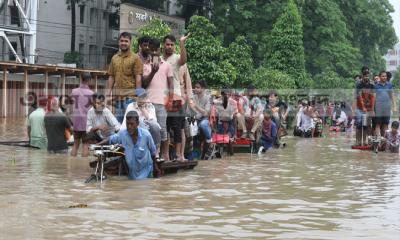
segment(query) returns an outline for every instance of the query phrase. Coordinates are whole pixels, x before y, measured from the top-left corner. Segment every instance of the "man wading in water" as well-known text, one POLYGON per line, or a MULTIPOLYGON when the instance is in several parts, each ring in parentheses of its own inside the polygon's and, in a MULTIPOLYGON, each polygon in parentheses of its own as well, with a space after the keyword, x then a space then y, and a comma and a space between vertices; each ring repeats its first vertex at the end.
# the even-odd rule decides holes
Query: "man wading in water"
POLYGON ((134 111, 129 111, 126 116, 126 123, 127 129, 120 130, 119 132, 102 141, 100 144, 120 144, 124 147, 125 159, 129 169, 129 173, 128 177, 131 179, 136 180, 144 179, 153 177, 153 169, 156 177, 160 175, 160 171, 157 166, 156 162, 156 147, 149 131, 139 127, 139 117, 138 113, 134 111))
POLYGON ((369 70, 364 70, 362 74, 362 81, 357 84, 356 88, 355 97, 355 101, 353 104, 353 109, 355 109, 355 113, 356 119, 355 118, 356 128, 356 146, 365 145, 367 144, 366 139, 367 135, 372 135, 371 123, 371 119, 374 115, 375 98, 373 95, 373 91, 374 87, 369 81, 369 70))

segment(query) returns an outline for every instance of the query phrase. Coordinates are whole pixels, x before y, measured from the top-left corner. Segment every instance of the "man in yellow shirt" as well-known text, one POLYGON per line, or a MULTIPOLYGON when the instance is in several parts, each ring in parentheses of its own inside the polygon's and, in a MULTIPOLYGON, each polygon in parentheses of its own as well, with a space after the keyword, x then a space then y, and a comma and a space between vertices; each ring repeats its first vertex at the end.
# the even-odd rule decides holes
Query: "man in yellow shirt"
POLYGON ((122 123, 125 112, 127 107, 129 103, 133 102, 133 98, 135 94, 135 88, 141 88, 141 79, 143 72, 143 65, 138 55, 131 52, 131 41, 132 37, 130 33, 124 32, 119 35, 119 45, 120 51, 114 55, 111 61, 108 71, 109 76, 108 83, 107 91, 106 93, 108 98, 110 98, 113 88, 115 88, 114 93, 114 100, 116 100, 116 109, 115 114, 118 121, 122 123))

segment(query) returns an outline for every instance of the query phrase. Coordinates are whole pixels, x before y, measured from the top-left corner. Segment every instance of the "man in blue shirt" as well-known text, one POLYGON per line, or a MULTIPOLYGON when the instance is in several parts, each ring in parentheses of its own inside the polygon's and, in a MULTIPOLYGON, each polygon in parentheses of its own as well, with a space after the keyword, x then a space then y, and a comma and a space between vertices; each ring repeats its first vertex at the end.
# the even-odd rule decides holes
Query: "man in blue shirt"
POLYGON ((129 178, 135 180, 144 179, 148 178, 153 177, 153 165, 156 175, 160 174, 158 168, 156 164, 154 164, 156 153, 156 147, 149 131, 143 128, 138 127, 139 125, 139 117, 136 111, 129 111, 126 116, 126 121, 127 129, 120 130, 119 132, 109 137, 108 144, 120 144, 124 147, 125 151, 125 156, 126 162, 129 168, 129 178))
POLYGON ((375 136, 384 136, 389 124, 391 115, 391 110, 396 111, 396 102, 395 97, 393 91, 393 85, 387 81, 387 75, 386 71, 381 71, 379 75, 380 80, 374 87, 375 92, 376 96, 375 105, 375 124, 376 122, 375 131, 375 136))

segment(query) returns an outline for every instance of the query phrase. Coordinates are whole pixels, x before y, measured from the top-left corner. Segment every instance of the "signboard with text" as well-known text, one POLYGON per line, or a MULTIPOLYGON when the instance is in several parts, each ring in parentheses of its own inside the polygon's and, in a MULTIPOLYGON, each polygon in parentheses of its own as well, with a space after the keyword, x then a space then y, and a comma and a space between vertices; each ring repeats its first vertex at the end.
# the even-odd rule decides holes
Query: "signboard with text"
POLYGON ((165 15, 151 10, 142 8, 131 4, 120 4, 120 32, 130 32, 134 34, 138 34, 137 30, 141 27, 145 25, 153 19, 154 17, 159 18, 169 25, 170 29, 171 27, 172 34, 178 37, 183 34, 185 23, 184 19, 178 17, 165 15))

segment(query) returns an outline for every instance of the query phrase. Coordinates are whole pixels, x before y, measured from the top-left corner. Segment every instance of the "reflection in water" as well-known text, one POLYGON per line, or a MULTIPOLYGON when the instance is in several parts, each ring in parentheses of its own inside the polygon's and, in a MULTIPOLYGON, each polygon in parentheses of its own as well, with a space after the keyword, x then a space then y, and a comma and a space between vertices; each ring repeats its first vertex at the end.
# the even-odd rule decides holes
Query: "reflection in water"
MULTIPOLYGON (((73 158, 63 155, 48 155, 43 151, 1 145, 0 166, 0 238, 27 238, 31 239, 44 238, 53 239, 61 237, 75 239, 121 238, 154 239, 235 239, 239 238, 256 239, 397 239, 400 234, 400 171, 399 156, 383 153, 362 152, 348 149, 353 140, 345 136, 336 135, 328 138, 307 140, 288 137, 288 145, 286 149, 275 150, 260 158, 256 155, 238 154, 233 157, 214 161, 202 161, 195 170, 161 178, 141 181, 129 181, 124 178, 112 178, 101 185, 82 183, 89 173, 88 163, 91 158, 73 158), (68 208, 81 203, 88 204, 88 208, 68 208)), ((21 140, 25 135, 24 120, 0 121, 0 140, 21 140)))

